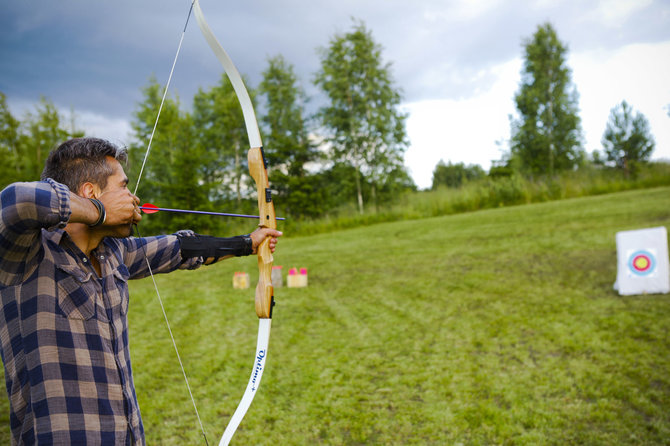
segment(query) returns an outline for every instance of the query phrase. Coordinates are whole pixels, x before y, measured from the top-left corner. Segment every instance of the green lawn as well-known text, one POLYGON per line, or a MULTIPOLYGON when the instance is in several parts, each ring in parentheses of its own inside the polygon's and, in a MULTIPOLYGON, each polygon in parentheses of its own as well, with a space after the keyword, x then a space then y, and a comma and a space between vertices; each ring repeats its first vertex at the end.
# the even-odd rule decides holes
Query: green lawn
MULTIPOLYGON (((278 288, 267 366, 260 390, 232 443, 240 445, 348 445, 553 444, 670 444, 670 295, 620 297, 611 289, 616 275, 615 232, 670 224, 670 188, 666 187, 378 225, 309 237, 286 236, 275 256, 275 265, 308 267, 310 286, 305 289, 278 288)), ((158 283, 211 445, 216 444, 244 390, 252 366, 257 329, 252 290, 232 290, 232 272, 247 270, 256 281, 256 259, 232 259, 215 266, 158 277, 158 283)), ((150 279, 132 284, 130 313, 131 347, 137 388, 149 445, 204 445, 150 279)), ((8 426, 8 404, 5 398, 0 409, 8 426)), ((8 428, 0 435, 0 444, 8 444, 8 428)))

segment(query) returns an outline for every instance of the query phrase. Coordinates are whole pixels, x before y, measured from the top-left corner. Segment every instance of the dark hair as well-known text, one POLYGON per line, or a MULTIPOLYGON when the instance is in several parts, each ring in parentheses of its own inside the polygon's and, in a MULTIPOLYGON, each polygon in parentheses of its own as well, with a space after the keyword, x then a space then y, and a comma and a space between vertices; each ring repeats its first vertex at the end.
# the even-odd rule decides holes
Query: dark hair
POLYGON ((63 143, 49 154, 43 171, 41 175, 41 179, 51 178, 56 181, 67 186, 72 192, 76 193, 81 185, 87 182, 95 183, 103 190, 106 186, 108 177, 114 173, 105 158, 109 156, 125 164, 128 158, 126 149, 119 148, 108 141, 97 138, 74 138, 63 143))

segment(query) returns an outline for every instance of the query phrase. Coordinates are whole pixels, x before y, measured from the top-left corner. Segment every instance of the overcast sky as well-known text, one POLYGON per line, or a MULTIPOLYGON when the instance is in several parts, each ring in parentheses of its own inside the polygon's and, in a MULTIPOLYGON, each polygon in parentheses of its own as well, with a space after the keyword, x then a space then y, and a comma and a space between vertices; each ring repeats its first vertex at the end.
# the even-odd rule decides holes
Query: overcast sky
MULTIPOLYGON (((569 50, 568 65, 580 96, 580 113, 587 152, 599 149, 610 109, 624 99, 649 119, 656 146, 653 158, 670 159, 670 118, 667 113, 670 102, 670 0, 532 1, 496 0, 404 0, 286 0, 230 1, 200 0, 206 19, 240 71, 256 86, 270 56, 281 54, 294 66, 314 104, 324 100, 311 84, 319 65, 318 47, 326 47, 333 35, 351 30, 353 17, 364 22, 383 49, 384 61, 392 63, 395 85, 403 90, 403 109, 409 113, 407 128, 411 143, 405 161, 419 187, 430 187, 433 169, 439 160, 480 164, 486 170, 508 145, 510 115, 515 113, 513 98, 519 86, 523 40, 530 37, 541 23, 550 21, 569 50)), ((65 112, 75 109, 78 125, 89 133, 123 144, 129 142, 129 122, 150 76, 154 75, 162 85, 166 81, 191 0, 31 0, 3 1, 0 23, 0 91, 6 94, 13 113, 19 117, 37 103, 43 94, 65 112)), ((189 25, 171 88, 187 107, 199 87, 208 88, 217 82, 222 70, 193 21, 189 25)))

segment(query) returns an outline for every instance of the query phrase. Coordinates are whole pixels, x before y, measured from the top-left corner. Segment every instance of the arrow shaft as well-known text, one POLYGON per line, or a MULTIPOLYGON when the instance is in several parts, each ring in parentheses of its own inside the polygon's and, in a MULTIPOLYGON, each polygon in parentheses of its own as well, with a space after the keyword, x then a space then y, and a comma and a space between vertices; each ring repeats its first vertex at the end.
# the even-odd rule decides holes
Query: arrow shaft
MULTIPOLYGON (((254 218, 258 219, 260 217, 256 215, 237 214, 231 213, 212 212, 206 211, 189 210, 155 207, 151 207, 139 206, 140 209, 147 211, 162 211, 180 213, 184 213, 199 214, 221 216, 235 217, 246 218, 254 218)), ((286 220, 283 218, 277 218, 277 220, 286 220)))

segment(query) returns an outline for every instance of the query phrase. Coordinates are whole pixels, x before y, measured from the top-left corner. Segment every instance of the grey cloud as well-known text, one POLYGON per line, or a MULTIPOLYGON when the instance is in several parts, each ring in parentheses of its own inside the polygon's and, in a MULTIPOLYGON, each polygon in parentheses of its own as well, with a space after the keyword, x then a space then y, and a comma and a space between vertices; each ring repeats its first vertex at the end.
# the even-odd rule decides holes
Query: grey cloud
MULTIPOLYGON (((445 1, 410 2, 404 1, 291 1, 221 2, 202 0, 202 6, 211 26, 242 72, 256 85, 270 55, 282 54, 294 65, 309 94, 319 95, 310 84, 319 63, 316 47, 326 47, 332 35, 350 30, 352 17, 363 20, 383 47, 386 61, 392 62, 396 84, 404 90, 406 101, 466 97, 493 82, 494 78, 486 73, 491 67, 520 56, 522 39, 531 35, 538 24, 548 20, 555 24, 560 37, 574 51, 617 47, 629 43, 667 40, 670 36, 670 8, 666 2, 656 2, 613 22, 608 22, 590 1, 493 1, 479 12, 469 11, 467 2, 445 1)), ((34 0, 30 2, 7 2, 0 20, 0 90, 16 101, 37 100, 40 94, 50 97, 58 106, 93 111, 115 117, 129 117, 141 95, 140 89, 153 73, 162 84, 167 76, 189 5, 189 1, 127 0, 98 2, 34 0)), ((221 70, 192 21, 189 26, 173 85, 182 98, 190 98, 197 88, 211 85, 218 80, 221 70)))

